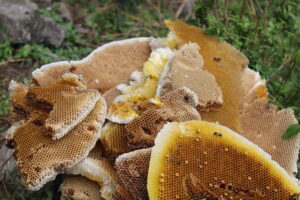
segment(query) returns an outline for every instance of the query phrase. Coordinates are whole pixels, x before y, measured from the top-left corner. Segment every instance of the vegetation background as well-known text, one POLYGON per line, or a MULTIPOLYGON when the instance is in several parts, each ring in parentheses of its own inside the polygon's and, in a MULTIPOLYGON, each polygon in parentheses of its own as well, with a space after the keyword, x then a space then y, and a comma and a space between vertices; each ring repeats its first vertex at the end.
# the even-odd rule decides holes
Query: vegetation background
MULTIPOLYGON (((9 95, 7 89, 8 84, 11 79, 29 83, 31 71, 44 64, 62 60, 77 60, 83 58, 95 48, 106 42, 134 37, 144 36, 165 37, 168 31, 164 24, 164 19, 180 19, 188 23, 205 29, 208 34, 214 34, 230 43, 245 54, 250 60, 249 67, 260 72, 261 76, 266 79, 272 103, 276 104, 279 108, 289 107, 293 109, 299 121, 300 118, 300 16, 300 0, 201 0, 196 1, 188 0, 148 0, 144 1, 134 0, 92 0, 88 1, 82 0, 57 0, 48 5, 40 4, 40 13, 53 19, 68 30, 62 47, 56 48, 42 44, 15 44, 8 39, 0 44, 0 131, 4 131, 10 124, 9 117, 9 95), (67 19, 61 9, 62 2, 66 5, 71 14, 71 18, 67 19)), ((2 179, 0 185, 0 196, 2 200, 36 199, 43 200, 59 199, 58 187, 60 180, 60 176, 53 182, 48 184, 39 191, 35 192, 26 191, 22 185, 13 181, 19 178, 18 173, 13 173, 9 181, 2 179)))

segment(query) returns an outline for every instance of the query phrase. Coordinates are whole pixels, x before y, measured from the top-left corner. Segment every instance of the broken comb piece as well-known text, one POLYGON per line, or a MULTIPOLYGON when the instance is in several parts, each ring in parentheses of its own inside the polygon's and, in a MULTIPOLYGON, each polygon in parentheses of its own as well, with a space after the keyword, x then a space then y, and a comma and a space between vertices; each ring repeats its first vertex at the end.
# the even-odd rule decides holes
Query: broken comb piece
POLYGON ((279 110, 275 105, 271 104, 264 98, 257 98, 252 102, 244 106, 242 111, 241 118, 241 129, 242 127, 241 135, 245 137, 263 149, 272 156, 273 159, 281 165, 291 176, 295 176, 297 172, 297 165, 298 155, 300 147, 300 135, 295 136, 289 139, 282 139, 282 135, 284 134, 290 125, 298 123, 295 117, 292 109, 285 109, 279 110))
POLYGON ((121 155, 116 159, 115 166, 117 170, 118 175, 123 184, 128 191, 130 191, 133 196, 133 199, 138 200, 145 200, 149 199, 147 189, 147 180, 151 151, 152 148, 145 148, 147 149, 143 149, 137 150, 127 153, 121 155))
POLYGON ((201 110, 209 110, 217 108, 223 105, 223 101, 222 92, 216 81, 215 77, 208 71, 203 69, 204 62, 202 57, 199 52, 200 47, 195 43, 187 43, 180 48, 175 54, 172 58, 169 64, 166 68, 160 81, 160 85, 157 90, 158 94, 156 95, 160 96, 171 90, 175 90, 182 87, 186 87, 190 89, 198 95, 198 103, 197 108, 201 110), (161 93, 158 92, 161 91, 161 93))
POLYGON ((85 85, 80 82, 80 76, 69 73, 64 75, 62 79, 56 82, 48 87, 34 86, 30 87, 27 96, 27 100, 30 105, 50 112, 48 117, 45 121, 45 126, 51 135, 53 139, 59 139, 66 134, 83 120, 84 120, 94 107, 99 98, 100 98, 100 94, 97 90, 85 89, 85 85))
POLYGON ((203 121, 191 121, 180 123, 175 122, 165 125, 158 135, 155 141, 155 145, 152 149, 147 184, 148 193, 151 200, 187 199, 244 199, 255 200, 259 199, 286 200, 293 199, 294 195, 300 192, 300 187, 295 179, 289 176, 287 172, 276 162, 272 160, 270 155, 265 152, 259 147, 228 128, 217 124, 203 121))
POLYGON ((176 121, 181 122, 191 120, 197 120, 201 119, 200 115, 195 107, 198 103, 198 99, 196 94, 189 89, 185 87, 175 90, 164 95, 161 99, 162 105, 160 106, 156 106, 154 105, 150 107, 138 117, 124 127, 127 132, 128 141, 129 147, 136 149, 150 147, 154 145, 154 140, 157 134, 160 130, 166 123, 176 121))
POLYGON ((223 105, 213 112, 201 112, 201 116, 203 120, 213 122, 218 122, 223 125, 228 127, 235 131, 240 131, 240 107, 243 101, 244 93, 242 82, 242 71, 249 63, 248 59, 240 52, 235 48, 226 42, 220 40, 215 36, 208 35, 201 29, 197 27, 188 25, 180 21, 165 21, 171 33, 175 35, 178 45, 182 46, 190 42, 197 43, 200 47, 199 51, 203 58, 204 62, 203 69, 206 70, 214 76, 218 85, 221 88, 223 97, 223 105))
POLYGON ((119 155, 132 151, 132 150, 128 145, 128 140, 126 136, 126 131, 123 124, 119 124, 111 122, 107 122, 102 129, 100 137, 101 144, 102 144, 105 150, 106 156, 112 160, 115 160, 119 155))
POLYGON ((100 186, 95 182, 88 179, 84 177, 78 176, 65 176, 63 182, 60 186, 61 196, 61 200, 71 200, 69 199, 76 200, 103 200, 99 191, 100 190, 100 186))
POLYGON ((24 180, 24 182, 30 190, 38 190, 46 183, 54 179, 57 174, 65 172, 68 169, 72 167, 81 160, 88 155, 88 153, 94 146, 99 137, 101 127, 104 122, 106 113, 106 105, 104 100, 101 96, 95 107, 83 121, 62 138, 58 140, 53 140, 47 133, 47 131, 44 125, 46 120, 48 117, 48 113, 38 111, 32 112, 30 119, 13 133, 14 137, 13 138, 15 145, 15 154, 17 165, 24 180))
POLYGON ((151 50, 149 44, 150 38, 143 37, 139 38, 134 38, 107 43, 96 49, 85 58, 79 61, 66 61, 53 63, 45 65, 40 68, 35 70, 32 74, 33 78, 37 84, 43 87, 48 87, 61 78, 64 73, 71 72, 75 74, 82 75, 83 79, 87 84, 87 88, 92 89, 96 89, 103 92, 117 85, 124 80, 134 71, 142 68, 144 62, 148 59, 151 50))
POLYGON ((116 171, 113 167, 108 159, 104 157, 104 152, 102 146, 98 142, 94 149, 90 152, 88 156, 72 168, 66 172, 69 174, 76 175, 81 175, 86 177, 91 180, 96 181, 100 185, 100 189, 101 197, 106 200, 129 200, 132 198, 125 198, 130 196, 129 192, 123 188, 117 175, 116 171))

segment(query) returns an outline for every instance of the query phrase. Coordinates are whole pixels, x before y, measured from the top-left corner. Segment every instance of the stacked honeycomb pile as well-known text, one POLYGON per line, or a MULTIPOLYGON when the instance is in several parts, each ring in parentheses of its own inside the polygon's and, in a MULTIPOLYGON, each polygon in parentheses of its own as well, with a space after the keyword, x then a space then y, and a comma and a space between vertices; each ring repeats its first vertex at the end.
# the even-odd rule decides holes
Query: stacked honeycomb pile
POLYGON ((15 128, 7 138, 8 145, 15 150, 16 162, 25 184, 29 190, 37 190, 60 174, 65 174, 60 189, 62 193, 61 199, 150 200, 188 199, 215 200, 300 200, 300 187, 295 178, 300 141, 300 135, 286 140, 280 139, 290 125, 297 123, 292 110, 288 109, 279 110, 269 102, 266 83, 259 74, 248 67, 249 61, 244 55, 228 43, 221 41, 215 36, 206 35, 202 30, 179 21, 165 21, 170 31, 166 38, 135 38, 108 43, 98 48, 81 61, 66 61, 48 64, 34 71, 32 85, 28 86, 12 81, 10 85, 11 97, 11 113, 16 122, 21 125, 15 128))

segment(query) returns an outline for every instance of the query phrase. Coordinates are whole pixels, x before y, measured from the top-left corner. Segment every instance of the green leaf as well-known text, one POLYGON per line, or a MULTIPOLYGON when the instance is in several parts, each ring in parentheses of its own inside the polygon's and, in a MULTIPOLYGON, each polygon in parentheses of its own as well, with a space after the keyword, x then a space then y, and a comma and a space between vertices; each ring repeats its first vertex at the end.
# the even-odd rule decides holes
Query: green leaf
POLYGON ((293 88, 293 83, 292 82, 288 82, 288 83, 284 85, 284 86, 280 88, 280 93, 284 94, 288 94, 293 88))
POLYGON ((298 135, 296 134, 300 133, 300 125, 298 124, 294 124, 292 125, 288 128, 286 132, 282 137, 284 139, 288 139, 292 137, 298 135))
POLYGON ((297 51, 295 55, 295 58, 296 64, 300 64, 300 49, 298 50, 297 51))

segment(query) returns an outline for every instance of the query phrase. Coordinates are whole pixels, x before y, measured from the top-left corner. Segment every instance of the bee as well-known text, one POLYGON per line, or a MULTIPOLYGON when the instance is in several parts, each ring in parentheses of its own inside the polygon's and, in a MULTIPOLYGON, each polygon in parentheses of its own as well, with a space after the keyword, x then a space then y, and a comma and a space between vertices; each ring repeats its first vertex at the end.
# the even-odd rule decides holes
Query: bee
POLYGON ((214 134, 213 132, 214 136, 219 136, 219 137, 223 136, 223 134, 219 132, 214 132, 214 134))

